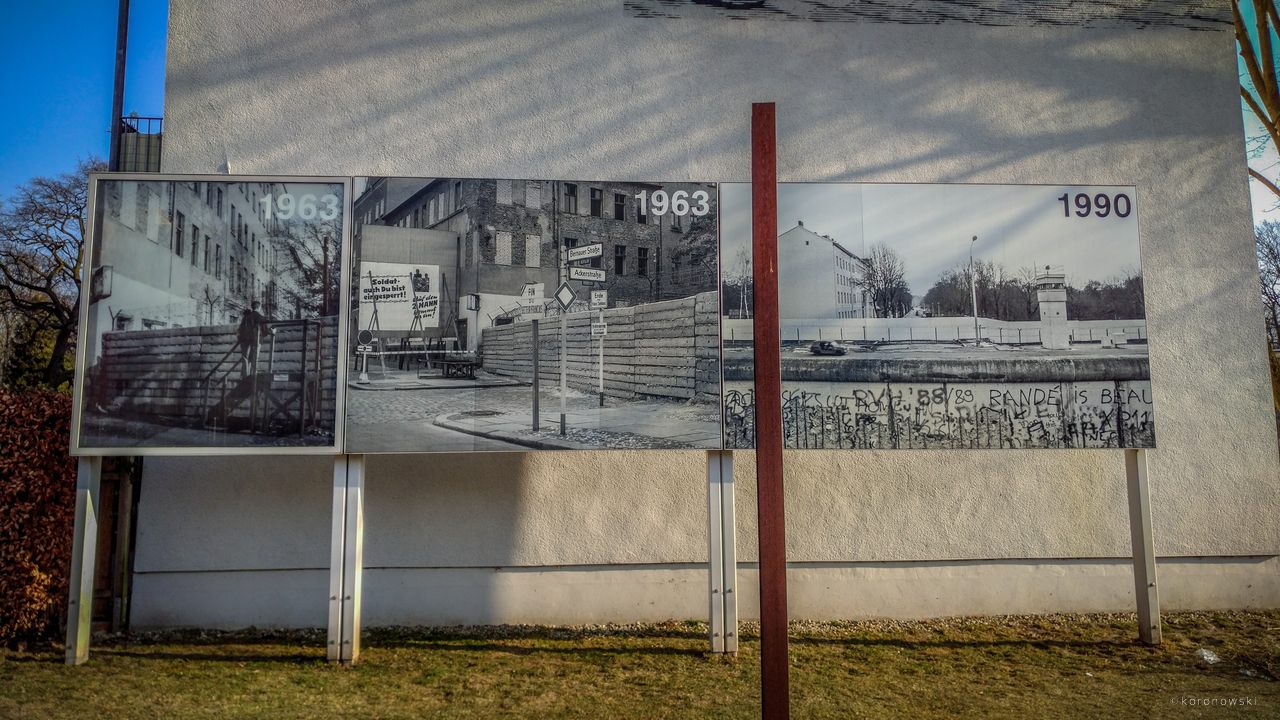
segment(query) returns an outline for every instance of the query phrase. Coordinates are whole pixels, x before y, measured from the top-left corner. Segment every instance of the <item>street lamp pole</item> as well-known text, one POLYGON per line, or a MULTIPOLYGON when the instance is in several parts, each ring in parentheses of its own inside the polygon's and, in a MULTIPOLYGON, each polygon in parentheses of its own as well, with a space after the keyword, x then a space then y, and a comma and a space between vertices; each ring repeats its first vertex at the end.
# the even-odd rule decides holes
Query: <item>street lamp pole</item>
POLYGON ((969 250, 969 271, 971 283, 972 305, 974 321, 975 335, 975 347, 980 346, 980 335, 977 305, 976 276, 974 269, 973 257, 972 253, 974 242, 975 244, 978 236, 973 236, 970 243, 969 250))

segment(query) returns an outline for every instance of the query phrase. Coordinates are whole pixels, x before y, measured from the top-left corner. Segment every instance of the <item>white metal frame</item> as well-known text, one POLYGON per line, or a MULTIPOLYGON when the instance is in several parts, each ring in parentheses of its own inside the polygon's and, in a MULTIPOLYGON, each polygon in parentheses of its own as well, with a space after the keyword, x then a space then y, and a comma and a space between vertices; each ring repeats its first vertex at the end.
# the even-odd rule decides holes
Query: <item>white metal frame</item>
POLYGON ((158 173, 89 173, 88 219, 81 282, 80 309, 75 364, 70 454, 78 456, 227 455, 330 455, 344 450, 346 370, 350 300, 350 261, 354 205, 352 177, 314 176, 173 174, 158 173), (231 184, 240 182, 333 184, 343 186, 343 223, 340 241, 340 271, 338 321, 338 348, 335 402, 334 444, 325 446, 155 447, 136 446, 95 448, 81 446, 80 435, 86 362, 88 323, 98 226, 97 198, 99 183, 106 181, 176 182, 210 182, 231 184))

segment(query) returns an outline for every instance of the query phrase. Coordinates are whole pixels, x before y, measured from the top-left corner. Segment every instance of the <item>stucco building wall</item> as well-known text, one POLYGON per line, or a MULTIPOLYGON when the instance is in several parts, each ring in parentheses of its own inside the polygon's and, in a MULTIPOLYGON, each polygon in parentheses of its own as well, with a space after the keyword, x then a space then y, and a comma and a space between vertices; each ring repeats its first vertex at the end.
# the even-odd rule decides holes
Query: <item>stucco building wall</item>
MULTIPOLYGON (((398 3, 325 1, 204 3, 174 0, 170 8, 164 170, 174 172, 700 180, 743 181, 749 178, 749 103, 777 101, 780 180, 822 181, 1113 184, 1137 186, 1159 448, 1149 453, 1157 552, 1165 558, 1162 597, 1168 607, 1280 606, 1277 448, 1258 305, 1233 40, 1228 24, 1188 29, 1156 25, 994 27, 959 21, 920 25, 729 20, 713 13, 673 19, 637 17, 616 0, 398 3)), ((366 520, 366 622, 590 621, 700 616, 705 613, 705 459, 697 452, 380 456, 369 461, 366 520)), ((788 541, 795 617, 1126 609, 1132 600, 1122 457, 1103 451, 806 452, 786 454, 788 541)), ((135 623, 323 625, 331 469, 325 459, 153 459, 147 460, 139 517, 135 623)), ((739 558, 755 561, 754 483, 750 453, 737 453, 739 558)))

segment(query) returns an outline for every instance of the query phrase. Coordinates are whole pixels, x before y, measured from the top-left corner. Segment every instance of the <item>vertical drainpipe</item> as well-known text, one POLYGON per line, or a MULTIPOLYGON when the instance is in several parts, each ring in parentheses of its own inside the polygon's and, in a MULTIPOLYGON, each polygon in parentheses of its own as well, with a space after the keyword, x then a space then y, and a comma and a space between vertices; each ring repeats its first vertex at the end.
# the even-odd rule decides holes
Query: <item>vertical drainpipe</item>
MULTIPOLYGON (((116 539, 112 544, 114 556, 111 560, 113 576, 113 593, 110 626, 116 633, 128 629, 131 612, 132 577, 136 536, 136 523, 142 468, 142 457, 128 458, 127 469, 119 475, 119 485, 116 495, 117 506, 112 528, 116 539)), ((110 121, 110 140, 108 158, 108 171, 119 171, 121 164, 121 138, 129 14, 129 0, 119 0, 112 107, 110 121)))
POLYGON ((123 113, 123 99, 125 80, 127 41, 129 17, 129 0, 119 0, 113 95, 110 123, 110 142, 107 168, 111 171, 119 171, 121 159, 121 125, 123 113))

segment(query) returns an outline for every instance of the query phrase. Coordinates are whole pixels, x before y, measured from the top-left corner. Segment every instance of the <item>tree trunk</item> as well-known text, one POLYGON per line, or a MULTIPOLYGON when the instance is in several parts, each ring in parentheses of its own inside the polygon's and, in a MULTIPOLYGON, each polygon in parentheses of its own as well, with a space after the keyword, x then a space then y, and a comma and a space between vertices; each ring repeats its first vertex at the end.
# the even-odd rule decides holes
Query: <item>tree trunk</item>
POLYGON ((57 388, 69 377, 65 367, 65 356, 67 352, 72 326, 63 324, 58 329, 48 363, 45 369, 43 381, 49 388, 57 388))

